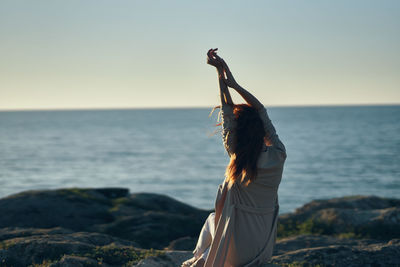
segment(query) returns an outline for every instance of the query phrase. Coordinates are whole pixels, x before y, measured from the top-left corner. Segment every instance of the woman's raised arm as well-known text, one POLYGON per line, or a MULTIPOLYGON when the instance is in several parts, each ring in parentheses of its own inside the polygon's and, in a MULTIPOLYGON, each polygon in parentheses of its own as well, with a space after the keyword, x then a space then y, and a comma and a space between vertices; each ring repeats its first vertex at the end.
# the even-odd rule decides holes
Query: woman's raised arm
POLYGON ((210 49, 207 54, 208 58, 207 59, 207 63, 212 66, 216 67, 218 75, 219 81, 220 93, 221 107, 226 104, 231 105, 233 105, 233 102, 227 86, 225 82, 225 78, 224 74, 223 65, 216 59, 219 58, 216 54, 217 48, 215 49, 210 49))
POLYGON ((217 68, 218 76, 219 80, 220 94, 221 109, 222 121, 222 129, 223 143, 225 148, 230 156, 234 153, 236 121, 233 112, 233 102, 227 86, 224 80, 225 80, 223 68, 222 64, 216 60, 216 49, 210 49, 207 54, 207 63, 217 68))
POLYGON ((267 146, 273 146, 280 150, 286 154, 286 150, 284 145, 280 140, 272 123, 265 108, 261 102, 253 95, 245 89, 238 84, 234 78, 227 64, 223 59, 216 55, 216 60, 222 64, 224 72, 226 73, 226 80, 224 77, 224 81, 226 85, 236 90, 243 98, 247 103, 249 105, 253 107, 258 110, 261 119, 263 123, 264 128, 266 132, 265 141, 267 146))
POLYGON ((243 98, 247 103, 249 105, 257 109, 260 109, 264 107, 260 101, 253 95, 248 91, 239 85, 234 78, 226 62, 220 57, 216 55, 216 57, 217 61, 221 62, 222 66, 227 78, 225 79, 224 75, 223 74, 225 84, 230 87, 236 90, 243 98))

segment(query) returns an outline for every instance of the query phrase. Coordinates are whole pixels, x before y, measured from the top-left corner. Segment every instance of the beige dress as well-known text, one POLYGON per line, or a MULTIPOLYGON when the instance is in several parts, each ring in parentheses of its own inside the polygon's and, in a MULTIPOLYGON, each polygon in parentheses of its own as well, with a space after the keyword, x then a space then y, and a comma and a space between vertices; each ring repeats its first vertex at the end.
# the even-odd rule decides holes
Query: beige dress
MULTIPOLYGON (((266 109, 262 108, 259 113, 267 133, 266 137, 270 146, 266 146, 264 150, 260 155, 258 162, 258 177, 246 187, 239 183, 234 183, 230 188, 225 180, 219 187, 216 200, 217 204, 225 193, 226 195, 221 216, 216 226, 214 222, 214 213, 210 214, 203 227, 194 253, 195 258, 202 257, 206 260, 204 267, 257 266, 271 259, 276 238, 279 206, 277 192, 282 176, 283 168, 286 157, 286 151, 275 130, 267 114, 266 109)), ((230 156, 232 150, 236 124, 232 108, 228 105, 223 105, 222 111, 223 141, 230 156)))

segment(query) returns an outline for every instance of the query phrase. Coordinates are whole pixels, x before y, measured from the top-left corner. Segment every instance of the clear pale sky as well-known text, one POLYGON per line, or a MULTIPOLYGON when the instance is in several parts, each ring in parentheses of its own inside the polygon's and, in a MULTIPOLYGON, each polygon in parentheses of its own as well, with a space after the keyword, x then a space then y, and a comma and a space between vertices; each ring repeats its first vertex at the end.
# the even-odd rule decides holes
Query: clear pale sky
POLYGON ((36 1, 0 0, 0 109, 129 108, 154 107, 193 107, 212 106, 218 104, 218 84, 215 70, 206 63, 206 50, 218 47, 221 55, 229 64, 238 82, 253 93, 267 106, 354 104, 400 104, 400 1, 341 1, 151 1, 75 1, 36 1))

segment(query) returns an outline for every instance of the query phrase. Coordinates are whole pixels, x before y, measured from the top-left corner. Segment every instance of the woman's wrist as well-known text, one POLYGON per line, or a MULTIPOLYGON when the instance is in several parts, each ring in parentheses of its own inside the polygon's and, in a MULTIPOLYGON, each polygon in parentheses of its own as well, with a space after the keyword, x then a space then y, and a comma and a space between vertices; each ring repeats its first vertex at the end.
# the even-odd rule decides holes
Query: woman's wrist
POLYGON ((234 83, 232 88, 236 90, 236 91, 240 91, 244 89, 236 82, 234 83))
POLYGON ((217 71, 219 79, 224 79, 225 78, 223 69, 221 68, 217 68, 217 71))

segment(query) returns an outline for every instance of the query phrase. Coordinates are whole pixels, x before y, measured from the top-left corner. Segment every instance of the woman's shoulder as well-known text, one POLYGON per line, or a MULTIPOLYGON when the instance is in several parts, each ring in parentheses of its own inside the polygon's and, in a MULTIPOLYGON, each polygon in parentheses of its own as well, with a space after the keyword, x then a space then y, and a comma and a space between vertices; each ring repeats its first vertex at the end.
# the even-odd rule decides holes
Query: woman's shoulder
POLYGON ((273 145, 269 146, 269 145, 264 144, 262 149, 261 154, 278 154, 286 158, 286 150, 281 148, 281 147, 273 145))
POLYGON ((282 164, 285 162, 286 158, 286 152, 283 151, 273 146, 265 146, 260 154, 258 161, 258 166, 259 168, 265 166, 270 166, 278 164, 282 164))

